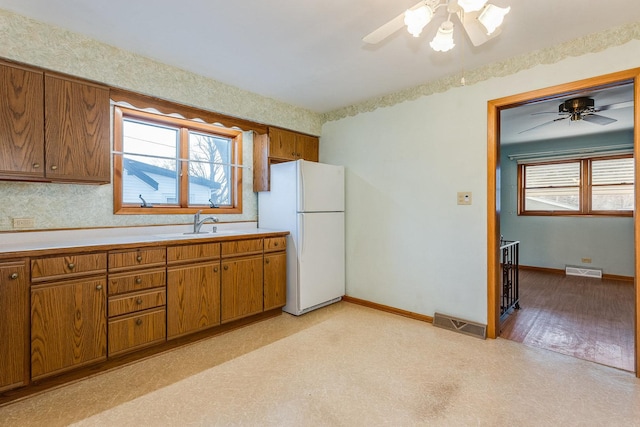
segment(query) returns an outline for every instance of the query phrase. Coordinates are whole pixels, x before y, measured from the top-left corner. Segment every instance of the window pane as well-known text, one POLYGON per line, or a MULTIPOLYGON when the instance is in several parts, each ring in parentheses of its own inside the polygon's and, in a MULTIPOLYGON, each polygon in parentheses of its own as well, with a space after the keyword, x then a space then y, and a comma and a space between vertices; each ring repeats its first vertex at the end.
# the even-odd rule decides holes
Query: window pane
POLYGON ((614 185, 612 186, 600 186, 592 188, 592 210, 597 211, 601 211, 634 210, 634 185, 614 185))
POLYGON ((634 181, 634 158, 621 158, 619 159, 596 160, 592 161, 592 184, 595 185, 620 184, 632 184, 634 181))
POLYGON ((142 204, 141 195, 148 204, 178 204, 178 178, 177 174, 178 138, 178 130, 174 128, 127 119, 123 122, 123 152, 128 153, 140 154, 142 155, 124 154, 123 159, 123 175, 122 179, 123 193, 123 203, 130 204, 142 204))
POLYGON ((525 167, 525 188, 539 188, 569 186, 575 186, 580 184, 580 162, 572 162, 570 163, 565 163, 538 165, 529 165, 525 167))
POLYGON ((141 195, 147 203, 154 204, 178 204, 178 175, 176 169, 177 160, 162 159, 130 155, 125 155, 123 159, 123 174, 122 178, 123 188, 123 203, 130 204, 130 203, 141 204, 142 200, 138 197, 141 195))
POLYGON ((541 189, 525 189, 525 211, 579 211, 579 187, 573 187, 571 188, 561 188, 555 189, 551 188, 541 189))
POLYGON ((189 139, 189 164, 189 205, 209 205, 210 201, 219 206, 228 206, 232 204, 232 186, 233 180, 231 163, 232 159, 232 139, 194 132, 189 132, 189 139))
POLYGON ((177 158, 178 130, 174 128, 156 125, 151 123, 144 123, 125 119, 123 122, 123 151, 127 153, 150 155, 161 157, 177 158))

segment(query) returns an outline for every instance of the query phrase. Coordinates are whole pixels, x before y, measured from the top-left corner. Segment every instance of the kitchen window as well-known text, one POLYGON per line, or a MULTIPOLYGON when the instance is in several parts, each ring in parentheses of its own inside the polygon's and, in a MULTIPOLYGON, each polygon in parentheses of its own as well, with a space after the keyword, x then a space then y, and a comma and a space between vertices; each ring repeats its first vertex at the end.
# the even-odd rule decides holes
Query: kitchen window
POLYGON ((191 214, 199 210, 219 214, 242 213, 241 174, 242 166, 238 163, 242 156, 242 131, 170 116, 145 112, 117 106, 114 111, 114 212, 122 214, 191 214))
POLYGON ((617 216, 632 216, 634 208, 634 158, 630 155, 611 157, 585 158, 542 163, 518 164, 518 215, 594 215, 617 216))

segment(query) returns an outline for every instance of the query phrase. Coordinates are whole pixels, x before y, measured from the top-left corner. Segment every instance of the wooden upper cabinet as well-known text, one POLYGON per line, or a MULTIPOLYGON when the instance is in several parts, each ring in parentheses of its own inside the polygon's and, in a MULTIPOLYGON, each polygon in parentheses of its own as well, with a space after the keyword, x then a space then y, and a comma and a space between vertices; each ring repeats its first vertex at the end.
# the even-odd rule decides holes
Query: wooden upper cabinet
POLYGON ((269 128, 269 150, 268 155, 273 158, 277 158, 285 160, 297 160, 296 133, 278 128, 269 128))
POLYGON ((269 191, 269 171, 271 164, 298 160, 300 159, 317 162, 319 158, 319 138, 314 136, 306 135, 283 129, 270 127, 267 134, 254 134, 254 149, 253 164, 254 168, 253 181, 254 192, 269 191))
POLYGON ((51 75, 45 75, 45 141, 46 175, 48 179, 59 181, 106 183, 110 182, 110 140, 109 89, 87 82, 71 80, 51 75))
POLYGON ((44 178, 44 112, 42 106, 42 101, 44 92, 43 83, 43 73, 6 65, 0 63, 0 178, 7 179, 44 178))
POLYGON ((309 136, 309 135, 298 134, 296 137, 296 152, 299 158, 310 161, 318 162, 319 158, 319 141, 318 137, 309 136))

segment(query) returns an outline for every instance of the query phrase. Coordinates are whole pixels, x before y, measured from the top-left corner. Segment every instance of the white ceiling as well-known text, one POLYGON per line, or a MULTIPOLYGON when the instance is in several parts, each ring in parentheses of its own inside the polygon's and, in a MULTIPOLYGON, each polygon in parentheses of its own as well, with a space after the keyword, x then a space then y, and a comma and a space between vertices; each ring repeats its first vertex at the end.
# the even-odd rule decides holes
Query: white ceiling
POLYGON ((438 53, 431 50, 429 43, 439 24, 446 19, 444 9, 440 9, 420 38, 412 38, 404 29, 376 46, 365 45, 360 39, 413 4, 418 0, 183 0, 118 0, 100 1, 78 0, 0 0, 0 7, 46 22, 249 91, 321 113, 434 80, 461 71, 462 67, 471 69, 520 54, 547 47, 627 23, 640 21, 640 2, 636 0, 491 0, 497 6, 511 6, 511 12, 506 16, 501 35, 478 48, 471 45, 458 24, 455 34, 456 47, 448 53, 438 53))

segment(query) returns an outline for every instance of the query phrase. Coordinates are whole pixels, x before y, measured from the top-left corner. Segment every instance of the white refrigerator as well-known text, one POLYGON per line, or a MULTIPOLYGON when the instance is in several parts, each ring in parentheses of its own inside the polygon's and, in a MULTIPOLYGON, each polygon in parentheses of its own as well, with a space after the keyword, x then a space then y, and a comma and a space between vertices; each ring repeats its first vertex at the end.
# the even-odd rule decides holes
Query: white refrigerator
POLYGON ((340 300, 345 293, 345 242, 344 219, 344 167, 299 160, 277 164, 272 164, 270 172, 270 192, 259 192, 258 207, 258 224, 260 228, 287 230, 290 232, 287 243, 287 301, 283 310, 294 315, 299 315, 340 300))

